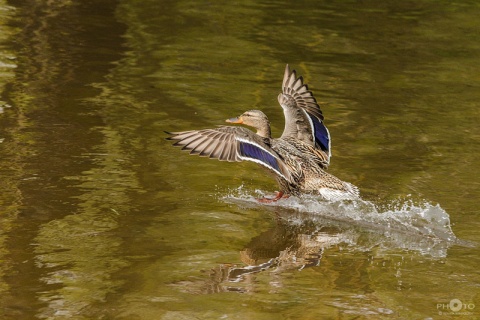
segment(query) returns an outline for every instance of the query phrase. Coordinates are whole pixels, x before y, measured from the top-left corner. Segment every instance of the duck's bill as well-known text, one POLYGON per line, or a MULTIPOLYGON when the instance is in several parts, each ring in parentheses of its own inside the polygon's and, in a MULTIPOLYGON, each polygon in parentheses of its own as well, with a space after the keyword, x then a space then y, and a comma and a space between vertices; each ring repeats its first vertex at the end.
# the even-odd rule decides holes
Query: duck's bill
POLYGON ((231 123, 236 123, 240 124, 244 122, 243 121, 242 119, 238 117, 234 117, 234 118, 227 119, 226 122, 231 123))

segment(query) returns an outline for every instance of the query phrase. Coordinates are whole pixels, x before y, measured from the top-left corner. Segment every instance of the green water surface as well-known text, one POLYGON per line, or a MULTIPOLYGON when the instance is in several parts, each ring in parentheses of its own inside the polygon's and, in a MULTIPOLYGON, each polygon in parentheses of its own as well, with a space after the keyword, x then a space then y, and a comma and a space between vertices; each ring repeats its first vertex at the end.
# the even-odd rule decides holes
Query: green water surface
MULTIPOLYGON (((480 242, 479 202, 480 196, 480 4, 476 1, 224 1, 0 0, 0 319, 409 319, 480 318, 480 249, 471 243, 480 242), (402 246, 386 229, 379 232, 366 228, 329 224, 296 216, 295 223, 284 216, 292 211, 240 205, 224 200, 232 192, 255 195, 257 190, 268 193, 276 190, 275 182, 253 163, 226 163, 189 156, 171 146, 164 132, 214 127, 248 109, 261 109, 270 117, 274 137, 283 131, 283 115, 277 99, 286 62, 302 74, 320 103, 332 138, 333 156, 329 172, 360 187, 363 198, 386 210, 408 201, 436 206, 448 214, 454 234, 471 245, 447 245, 439 256, 402 246), (453 298, 461 301, 463 308, 455 313, 448 305, 453 298)), ((443 245, 436 238, 431 245, 443 245)))

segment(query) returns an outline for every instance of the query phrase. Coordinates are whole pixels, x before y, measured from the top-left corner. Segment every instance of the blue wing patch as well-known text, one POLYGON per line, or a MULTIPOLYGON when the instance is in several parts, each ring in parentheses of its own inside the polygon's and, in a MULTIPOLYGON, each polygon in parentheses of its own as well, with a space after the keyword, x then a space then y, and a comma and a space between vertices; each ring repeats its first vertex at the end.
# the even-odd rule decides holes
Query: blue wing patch
POLYGON ((329 152, 330 144, 330 136, 328 131, 326 127, 321 120, 320 122, 319 119, 314 116, 309 115, 314 125, 314 131, 315 139, 316 143, 318 143, 323 151, 329 152))
POLYGON ((265 150, 256 145, 244 142, 239 142, 240 146, 240 152, 242 156, 250 158, 261 162, 267 166, 272 168, 279 172, 281 172, 277 159, 271 154, 265 150))

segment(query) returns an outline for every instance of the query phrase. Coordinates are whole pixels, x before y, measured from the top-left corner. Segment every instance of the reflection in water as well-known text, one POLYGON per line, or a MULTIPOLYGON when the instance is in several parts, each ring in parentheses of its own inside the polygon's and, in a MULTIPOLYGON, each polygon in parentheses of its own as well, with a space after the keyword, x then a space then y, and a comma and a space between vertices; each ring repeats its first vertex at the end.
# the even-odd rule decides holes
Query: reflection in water
MULTIPOLYGON (((242 194, 238 197, 226 197, 226 201, 247 208, 260 207, 271 211, 276 216, 276 222, 273 228, 253 238, 250 242, 239 254, 244 266, 233 264, 222 264, 215 267, 209 272, 208 280, 190 281, 182 281, 174 284, 184 291, 194 293, 240 292, 244 293, 257 291, 258 284, 255 275, 262 272, 268 273, 270 291, 275 293, 275 288, 282 287, 281 275, 292 270, 302 271, 306 268, 320 266, 324 257, 336 253, 339 249, 349 253, 357 252, 367 255, 369 260, 383 257, 391 252, 406 250, 437 259, 446 258, 448 248, 455 244, 471 246, 474 244, 458 240, 451 230, 448 214, 439 207, 426 204, 419 206, 409 202, 391 207, 398 208, 379 213, 373 204, 364 200, 352 201, 326 202, 314 197, 306 196, 300 198, 292 197, 272 205, 260 205, 253 197, 242 194)), ((367 264, 363 268, 367 268, 371 265, 367 264)))
MULTIPOLYGON (((17 161, 20 156, 17 149, 11 149, 8 139, 12 132, 11 125, 12 121, 9 116, 12 109, 11 103, 2 96, 0 99, 0 145, 1 155, 0 168, 1 179, 0 190, 0 279, 4 278, 13 271, 12 267, 13 263, 8 258, 9 252, 7 248, 8 239, 9 239, 8 233, 14 229, 15 220, 19 212, 19 206, 21 203, 21 192, 18 187, 18 180, 21 174, 21 164, 17 161)), ((16 34, 16 29, 9 25, 13 18, 15 11, 14 7, 8 6, 5 1, 0 1, 0 92, 2 92, 8 87, 9 83, 15 75, 15 70, 17 66, 15 54, 8 42, 16 34)), ((0 281, 0 308, 5 308, 8 302, 12 299, 9 290, 11 289, 8 283, 4 281, 0 281)))
POLYGON ((16 36, 15 50, 18 66, 15 70, 15 77, 3 88, 2 97, 13 109, 4 111, 5 136, 0 137, 5 148, 1 164, 10 166, 1 184, 9 189, 1 194, 1 200, 9 203, 13 210, 5 211, 15 224, 15 228, 1 228, 5 232, 9 232, 8 241, 1 247, 8 250, 13 265, 2 264, 2 268, 9 267, 9 276, 4 278, 1 287, 9 287, 8 295, 2 295, 1 304, 6 316, 20 318, 23 313, 40 318, 70 317, 83 313, 87 316, 94 304, 104 301, 108 293, 122 283, 112 279, 112 274, 126 264, 120 252, 122 240, 112 233, 118 226, 118 222, 131 208, 127 192, 136 192, 136 181, 132 172, 128 168, 128 157, 123 154, 117 133, 109 127, 95 127, 103 122, 94 112, 98 106, 86 105, 82 100, 96 93, 88 86, 91 81, 103 81, 103 76, 111 67, 107 63, 118 59, 119 25, 106 12, 113 9, 113 2, 105 1, 102 5, 67 1, 28 1, 18 5, 11 23, 20 27, 16 36), (99 20, 93 24, 84 18, 88 15, 99 20), (92 4, 99 16, 92 14, 92 4))
POLYGON ((136 190, 136 180, 131 171, 125 168, 126 164, 119 142, 119 138, 115 131, 104 131, 105 138, 104 145, 98 148, 97 153, 84 155, 96 159, 96 167, 78 176, 64 178, 78 182, 76 187, 84 191, 76 198, 79 202, 76 214, 68 215, 61 219, 55 219, 43 225, 34 241, 35 245, 35 263, 47 273, 40 279, 52 288, 50 291, 39 293, 39 299, 48 304, 37 316, 41 318, 48 318, 58 316, 70 317, 80 313, 98 315, 98 310, 92 309, 95 303, 104 302, 108 294, 112 293, 122 285, 122 281, 112 279, 112 275, 128 263, 122 258, 122 240, 113 233, 119 226, 119 219, 131 212, 131 208, 128 193, 136 190), (54 285, 60 285, 59 289, 53 289, 54 285))
POLYGON ((241 266, 230 264, 222 264, 212 269, 209 273, 209 280, 196 283, 183 282, 176 284, 188 292, 193 293, 214 293, 231 291, 244 293, 257 291, 255 276, 258 273, 268 271, 270 279, 271 292, 275 292, 275 288, 282 287, 281 275, 287 271, 296 270, 300 271, 306 268, 319 266, 325 249, 343 243, 348 243, 347 235, 338 233, 332 228, 316 227, 308 222, 303 226, 293 226, 286 221, 279 219, 274 228, 267 231, 252 239, 240 253, 240 259, 246 266, 241 266))

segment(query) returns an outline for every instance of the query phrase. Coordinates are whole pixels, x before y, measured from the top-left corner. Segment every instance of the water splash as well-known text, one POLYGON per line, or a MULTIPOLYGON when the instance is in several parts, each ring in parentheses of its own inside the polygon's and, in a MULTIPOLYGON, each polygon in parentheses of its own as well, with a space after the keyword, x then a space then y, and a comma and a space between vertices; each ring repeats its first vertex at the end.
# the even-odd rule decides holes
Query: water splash
MULTIPOLYGON (((372 202, 360 199, 335 201, 326 201, 318 197, 307 195, 300 197, 293 197, 269 204, 259 204, 253 196, 241 187, 235 190, 231 190, 228 195, 223 197, 225 201, 249 208, 261 207, 274 212, 281 219, 298 228, 298 232, 302 233, 302 225, 314 223, 319 226, 319 230, 326 227, 334 227, 336 237, 356 250, 371 250, 375 248, 385 251, 402 249, 411 250, 434 257, 446 257, 448 248, 455 244, 470 245, 458 239, 452 231, 449 214, 438 204, 434 205, 426 201, 415 203, 412 199, 394 201, 382 206, 377 205, 372 202)), ((262 191, 256 190, 257 197, 265 196, 262 191)))

